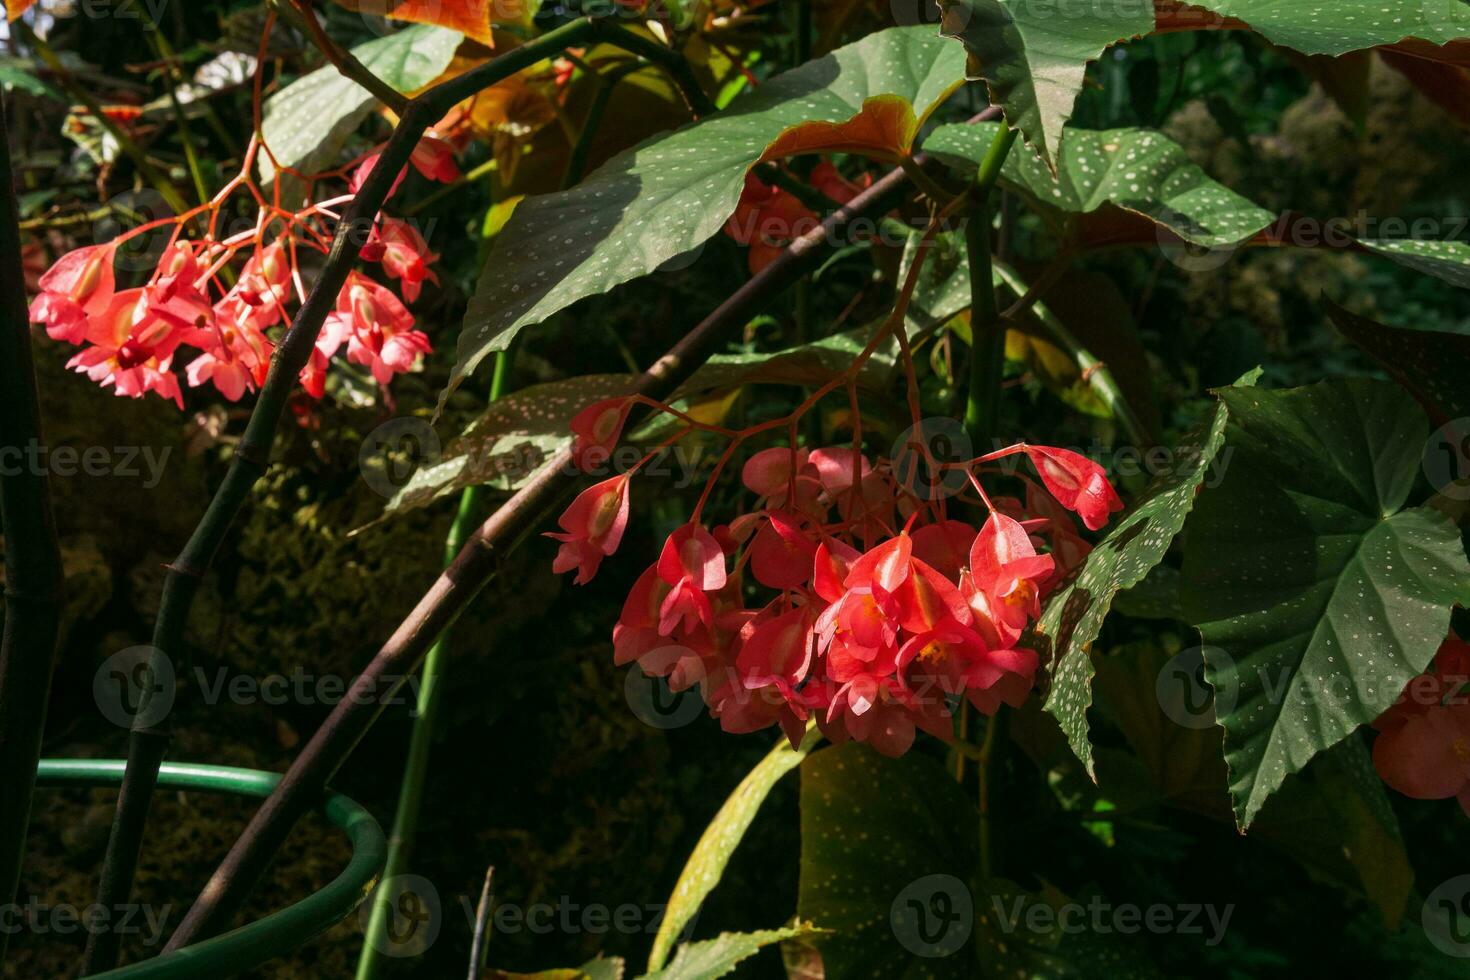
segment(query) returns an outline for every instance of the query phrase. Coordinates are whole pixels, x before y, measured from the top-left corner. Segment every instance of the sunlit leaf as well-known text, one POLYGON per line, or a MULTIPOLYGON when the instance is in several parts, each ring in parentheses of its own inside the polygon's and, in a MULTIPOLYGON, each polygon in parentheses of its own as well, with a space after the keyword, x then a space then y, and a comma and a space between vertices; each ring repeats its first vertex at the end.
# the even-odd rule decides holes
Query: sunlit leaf
MULTIPOLYGON (((619 155, 571 190, 527 199, 520 206, 497 241, 466 316, 450 390, 492 351, 503 349, 522 327, 539 322, 577 301, 649 273, 697 248, 718 233, 739 202, 746 172, 784 137, 795 141, 791 146, 818 145, 814 123, 858 124, 851 149, 876 153, 875 133, 905 134, 876 124, 893 103, 885 99, 877 110, 867 107, 876 96, 899 96, 921 121, 960 84, 961 50, 924 27, 885 30, 775 78, 712 117, 619 155)), ((823 131, 820 144, 827 147, 831 131, 823 131)))
MULTIPOLYGON (((262 130, 265 141, 280 165, 309 172, 332 164, 346 139, 376 105, 373 95, 341 74, 334 65, 326 65, 292 83, 265 102, 262 130)), ((367 69, 400 92, 411 92, 430 82, 445 70, 461 40, 460 33, 433 26, 418 25, 352 48, 352 53, 367 69)), ((257 158, 263 180, 270 180, 276 170, 269 155, 263 152, 257 158)))
POLYGON ((1246 827, 1287 776, 1382 713, 1398 696, 1409 679, 1425 670, 1448 630, 1450 609, 1470 589, 1470 568, 1455 523, 1435 509, 1405 507, 1420 470, 1429 421, 1410 395, 1391 382, 1349 379, 1283 391, 1231 388, 1218 392, 1230 415, 1226 444, 1233 453, 1221 484, 1203 494, 1190 521, 1183 598, 1186 615, 1204 637, 1206 677, 1214 688, 1238 823, 1246 827))
POLYGON ((511 24, 530 25, 540 0, 335 0, 339 5, 365 14, 421 24, 435 25, 458 32, 487 46, 494 46, 491 28, 493 24, 511 24))

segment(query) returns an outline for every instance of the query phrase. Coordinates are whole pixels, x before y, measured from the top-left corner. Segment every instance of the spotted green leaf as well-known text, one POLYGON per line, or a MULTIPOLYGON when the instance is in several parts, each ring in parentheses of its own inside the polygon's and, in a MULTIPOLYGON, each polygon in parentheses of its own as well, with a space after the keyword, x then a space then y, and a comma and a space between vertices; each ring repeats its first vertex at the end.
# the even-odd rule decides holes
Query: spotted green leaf
POLYGON ((698 912, 701 904, 718 883, 731 856, 775 784, 788 772, 799 765, 820 740, 820 734, 814 727, 795 750, 784 737, 741 782, 706 827, 679 876, 653 944, 649 962, 651 972, 662 967, 679 934, 698 912))
POLYGON ((1359 244, 1369 251, 1419 272, 1436 277, 1460 288, 1470 288, 1470 243, 1455 241, 1431 241, 1407 239, 1359 239, 1359 244))
POLYGON ((944 980, 950 978, 1064 977, 1079 980, 1117 980, 1158 976, 1138 953, 1105 933, 1072 927, 1064 930, 1054 912, 1073 901, 1052 887, 1034 896, 1008 881, 984 877, 979 870, 976 808, 947 771, 917 751, 896 759, 884 758, 862 743, 851 743, 815 752, 801 769, 802 850, 798 913, 832 934, 817 941, 828 980, 944 980), (1039 927, 1027 910, 1038 901, 1051 905, 1050 927, 1039 927))
POLYGON ((1330 318, 1342 333, 1371 354, 1419 401, 1436 425, 1445 425, 1456 420, 1470 418, 1470 334, 1411 329, 1388 326, 1355 314, 1324 297, 1330 318))
POLYGON ((1200 629, 1205 645, 1205 676, 1215 690, 1217 719, 1225 731, 1225 752, 1237 822, 1244 829, 1285 778, 1386 710, 1409 679, 1427 666, 1448 630, 1451 606, 1470 589, 1470 570, 1457 527, 1437 509, 1405 507, 1420 469, 1428 423, 1411 396, 1392 383, 1352 378, 1283 391, 1230 388, 1218 392, 1230 416, 1226 439, 1232 454, 1221 485, 1204 493, 1189 524, 1182 598, 1186 618, 1200 629))
MULTIPOLYGON (((1102 228, 1087 237, 1146 241, 1166 241, 1159 227, 1192 244, 1205 247, 1229 247, 1248 240, 1270 224, 1274 216, 1213 179, 1189 159, 1182 147, 1157 131, 1136 128, 1099 131, 1071 129, 1057 159, 1057 175, 1033 155, 1014 151, 1007 159, 1001 175, 1002 184, 1046 208, 1086 215, 1117 209, 1136 217, 1131 227, 1102 228)), ((983 159, 999 123, 955 124, 938 127, 925 142, 925 150, 965 169, 972 169, 983 159)))
POLYGON ((1470 37, 1470 5, 1460 0, 1191 0, 1187 3, 1128 0, 1108 3, 1086 0, 942 0, 944 33, 962 41, 969 52, 968 75, 986 81, 993 100, 1049 166, 1055 162, 1088 65, 1110 45, 1159 30, 1171 31, 1219 28, 1222 16, 1245 24, 1276 44, 1309 55, 1335 55, 1402 42, 1414 43, 1416 54, 1438 57, 1435 46, 1470 37))
POLYGON ((644 975, 640 980, 715 980, 732 972, 740 962, 752 956, 766 946, 792 939, 806 939, 818 933, 808 924, 798 923, 792 926, 748 933, 721 933, 717 938, 679 945, 667 967, 644 975))
POLYGON ((387 499, 381 520, 425 505, 470 486, 493 485, 510 491, 519 487, 548 459, 570 443, 570 420, 583 408, 596 401, 630 393, 637 378, 629 373, 576 377, 529 387, 494 402, 463 434, 448 445, 442 454, 430 454, 387 499))
POLYGON ((516 333, 589 296, 598 295, 690 254, 718 232, 736 208, 747 171, 765 155, 842 148, 889 157, 907 150, 919 124, 960 84, 962 51, 923 26, 884 30, 766 82, 720 113, 621 153, 571 190, 525 199, 496 240, 468 310, 449 391, 492 351, 504 349, 516 333))
MULTIPOLYGON (((1090 776, 1096 777, 1088 720, 1095 670, 1090 651, 1117 594, 1140 584, 1164 557, 1194 505, 1199 488, 1210 477, 1224 441, 1227 408, 1219 404, 1198 430, 1183 440, 1169 467, 1158 475, 1141 499, 1090 553, 1074 576, 1050 597, 1033 632, 1037 647, 1047 668, 1049 682, 1043 708, 1055 718, 1090 776)), ((1253 374, 1240 383, 1253 384, 1253 374)))
POLYGON ((801 769, 801 849, 798 915, 833 934, 817 942, 829 980, 973 977, 974 949, 968 922, 958 918, 946 926, 948 915, 973 916, 972 878, 978 865, 976 809, 947 772, 932 760, 914 751, 898 759, 886 759, 864 744, 849 743, 815 752, 801 769), (928 936, 941 948, 957 945, 948 956, 923 957, 905 945, 901 936, 911 940, 925 924, 934 926, 928 936), (951 911, 932 923, 912 921, 928 909, 930 899, 942 896, 951 911), (896 930, 892 921, 894 914, 904 919, 896 930))
MULTIPOLYGON (((1306 54, 1338 55, 1382 45, 1390 45, 1412 38, 1438 45, 1470 36, 1470 7, 1462 0, 1409 0, 1400 3, 1389 0, 1189 0, 1189 5, 1242 21, 1273 43, 1306 54)), ((1173 6, 1159 15, 1160 27, 1168 27, 1173 23, 1207 25, 1192 12, 1173 6)))
MULTIPOLYGON (((333 65, 326 65, 295 81, 265 102, 262 130, 265 142, 280 165, 309 172, 318 170, 332 162, 345 140, 370 112, 376 101, 367 90, 342 75, 333 65)), ((462 38, 458 32, 427 25, 416 25, 352 48, 352 54, 372 73, 400 92, 411 92, 431 82, 445 70, 462 38)), ((257 159, 262 178, 270 181, 275 171, 270 155, 261 152, 257 159)))
POLYGON ((1061 0, 1057 3, 1036 3, 1025 0, 943 0, 942 33, 961 40, 969 53, 966 77, 985 80, 993 104, 1001 106, 1010 125, 1018 130, 1046 165, 1056 164, 1063 139, 1063 127, 1070 118, 1089 63, 1116 41, 1149 33, 1154 27, 1153 4, 1139 1, 1101 4, 1084 0, 1061 0))

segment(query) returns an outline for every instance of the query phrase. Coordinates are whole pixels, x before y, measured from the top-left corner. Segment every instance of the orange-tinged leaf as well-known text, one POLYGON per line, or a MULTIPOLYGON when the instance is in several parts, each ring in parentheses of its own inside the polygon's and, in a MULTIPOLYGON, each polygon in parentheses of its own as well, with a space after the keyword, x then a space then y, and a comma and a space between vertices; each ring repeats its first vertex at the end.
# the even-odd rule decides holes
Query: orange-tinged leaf
POLYGON ((816 121, 803 123, 788 129, 769 145, 761 158, 761 162, 807 153, 857 153, 878 159, 896 161, 909 153, 919 128, 919 121, 910 102, 899 95, 879 95, 865 100, 860 111, 853 117, 843 122, 816 121))
POLYGON ((487 46, 494 46, 491 30, 492 23, 526 23, 534 14, 534 4, 528 0, 335 0, 342 6, 361 13, 417 23, 437 25, 457 31, 487 46))
POLYGON ((8 20, 14 21, 27 11, 35 2, 35 0, 5 0, 5 6, 8 20))

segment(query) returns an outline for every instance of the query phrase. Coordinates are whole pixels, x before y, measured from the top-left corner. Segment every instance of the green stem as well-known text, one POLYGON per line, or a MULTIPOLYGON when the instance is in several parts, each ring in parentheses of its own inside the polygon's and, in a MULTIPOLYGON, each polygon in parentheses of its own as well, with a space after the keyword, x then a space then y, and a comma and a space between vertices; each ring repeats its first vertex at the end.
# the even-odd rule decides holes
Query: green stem
POLYGON ((979 857, 981 873, 984 879, 989 880, 994 874, 994 846, 992 824, 992 795, 998 758, 1001 750, 1001 739, 1005 726, 1005 706, 1001 705, 987 722, 979 755, 977 770, 978 782, 978 799, 979 857))
POLYGON ((163 64, 163 75, 169 100, 177 121, 188 168, 200 205, 207 205, 211 196, 201 166, 184 109, 177 96, 175 72, 171 51, 167 48, 161 31, 154 30, 145 32, 153 49, 163 64))
POLYGON ((69 95, 81 103, 118 144, 119 149, 133 161, 139 173, 164 199, 177 214, 187 210, 187 205, 165 175, 156 168, 143 151, 104 111, 100 104, 87 88, 81 85, 61 61, 46 41, 35 34, 23 20, 15 20, 11 26, 39 55, 69 95))
POLYGON ((971 191, 975 200, 966 225, 966 241, 969 261, 972 299, 971 318, 972 349, 965 424, 976 452, 986 452, 996 429, 1004 361, 1005 330, 1000 318, 993 281, 993 268, 990 240, 990 196, 1018 132, 1002 125, 983 160, 971 191))
MULTIPOLYGON (((453 629, 446 629, 429 650, 422 669, 422 680, 417 700, 418 713, 414 721, 392 829, 388 839, 387 858, 381 881, 386 885, 405 871, 416 833, 431 749, 443 691, 441 677, 453 629)), ((383 948, 392 911, 392 896, 388 887, 380 887, 373 895, 373 903, 356 972, 356 980, 370 980, 380 975, 383 964, 383 948)), ((457 512, 445 540, 443 564, 446 568, 454 559, 475 527, 486 489, 482 484, 462 490, 457 512)), ((510 359, 507 351, 497 356, 489 399, 492 404, 504 394, 510 359)))
MULTIPOLYGON (((18 465, 0 479, 0 530, 4 536, 5 594, 4 630, 0 645, 0 797, 0 907, 10 904, 18 886, 59 630, 62 571, 45 468, 18 465)), ((22 268, 18 210, 7 140, 0 135, 0 445, 4 457, 25 458, 31 446, 42 445, 41 421, 22 268)), ((9 930, 0 929, 0 965, 4 962, 9 930)), ((3 96, 0 96, 0 134, 7 132, 3 96)))
POLYGON ((443 198, 465 186, 481 179, 494 171, 499 163, 492 158, 464 173, 453 181, 440 187, 402 210, 406 216, 416 215, 443 198))
POLYGON ((569 157, 562 183, 562 190, 569 189, 580 181, 584 175, 593 142, 599 130, 607 108, 618 84, 624 77, 645 67, 643 63, 635 61, 615 68, 605 76, 596 75, 598 87, 576 142, 569 157))

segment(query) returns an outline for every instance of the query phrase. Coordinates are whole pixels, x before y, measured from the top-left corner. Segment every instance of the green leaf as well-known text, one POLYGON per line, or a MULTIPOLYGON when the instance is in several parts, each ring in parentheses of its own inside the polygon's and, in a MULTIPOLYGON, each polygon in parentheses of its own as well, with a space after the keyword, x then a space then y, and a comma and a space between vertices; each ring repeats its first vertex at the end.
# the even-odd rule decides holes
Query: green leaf
POLYGON ((625 973, 625 961, 619 957, 604 957, 600 955, 576 968, 564 968, 541 971, 531 974, 514 973, 505 971, 494 971, 495 980, 623 980, 625 973))
POLYGON ((982 879, 978 867, 976 810, 964 790, 934 760, 914 752, 896 759, 885 758, 863 744, 852 742, 815 753, 802 768, 802 856, 798 913, 834 933, 817 941, 828 980, 943 980, 949 978, 1067 977, 1109 979, 1157 975, 1115 936, 1059 926, 1068 918, 1051 917, 1051 928, 1035 928, 1025 914, 1029 905, 1041 900, 1055 908, 1076 904, 1050 886, 1039 898, 1000 878, 982 879))
MULTIPOLYGON (((1167 240, 1154 226, 1163 228, 1187 242, 1204 247, 1229 247, 1250 239, 1269 225, 1274 216, 1208 176, 1174 141, 1154 130, 1130 128, 1101 131, 1071 129, 1057 159, 1056 176, 1036 157, 1013 151, 1001 171, 1001 184, 1020 193, 1041 207, 1081 215, 1117 209, 1127 214, 1107 214, 1121 227, 1101 228, 1083 238, 1108 239, 1108 244, 1167 240)), ((951 124, 937 128, 924 143, 925 150, 970 171, 983 159, 999 123, 951 124)))
POLYGON ((1024 139, 1049 167, 1057 164, 1064 126, 1070 118, 1089 63, 1119 40, 1147 34, 1154 29, 1154 10, 1150 3, 1130 2, 1100 4, 1086 0, 1061 0, 1057 3, 1036 3, 1029 0, 942 0, 943 16, 941 30, 946 36, 959 38, 969 52, 966 77, 985 80, 993 104, 1001 106, 1010 127, 1019 129, 1024 139))
POLYGON ((0 88, 21 90, 36 96, 63 103, 69 102, 66 95, 40 79, 34 73, 34 65, 30 60, 0 55, 0 88))
MULTIPOLYGON (((820 385, 848 368, 871 339, 876 326, 865 326, 781 351, 714 355, 676 392, 676 399, 714 390, 730 389, 753 383, 803 385, 820 385)), ((897 362, 898 346, 896 340, 889 339, 878 347, 859 373, 859 383, 871 390, 885 390, 897 362)))
POLYGON ((861 743, 849 743, 815 752, 801 769, 801 822, 802 844, 798 915, 835 934, 818 941, 828 980, 972 977, 974 973, 974 954, 969 932, 973 920, 972 877, 977 866, 975 808, 951 776, 932 760, 914 752, 897 759, 886 759, 861 743), (947 929, 937 920, 939 950, 949 950, 951 955, 926 957, 911 950, 925 924, 912 921, 931 897, 942 894, 950 907, 944 917, 958 916, 947 929))
POLYGON ((1470 36, 1470 7, 1462 0, 1204 0, 1160 6, 1156 20, 1154 5, 1147 2, 1098 3, 1094 0, 942 0, 944 34, 961 39, 969 52, 968 76, 985 80, 995 102, 1049 166, 1055 163, 1064 140, 1063 126, 1071 116, 1088 65, 1113 44, 1157 31, 1219 28, 1219 18, 1202 14, 1200 9, 1242 21, 1274 43, 1308 55, 1339 55, 1417 38, 1415 51, 1422 53, 1423 41, 1435 46, 1470 36))
POLYGON ((747 933, 722 933, 714 939, 680 945, 667 968, 646 975, 640 980, 712 980, 727 975, 742 961, 753 955, 765 946, 791 939, 807 938, 819 932, 807 924, 799 923, 793 926, 747 933))
POLYGON ((523 200, 496 241, 467 312, 448 395, 489 353, 505 348, 520 329, 542 321, 574 303, 650 273, 697 248, 719 232, 737 206, 747 171, 764 157, 818 149, 844 148, 891 156, 908 148, 857 139, 875 128, 909 142, 918 125, 959 85, 961 51, 923 26, 885 30, 772 79, 716 115, 621 153, 574 188, 523 200))
POLYGON ((1226 441, 1233 454, 1220 487, 1204 493, 1190 522, 1183 599, 1186 616, 1204 635, 1206 676, 1215 690, 1238 824, 1245 828, 1286 777, 1392 705, 1406 682, 1427 666, 1448 630, 1451 606, 1470 589, 1470 569, 1454 522, 1430 508, 1404 509, 1420 467, 1427 427, 1425 415, 1408 394, 1392 383, 1354 379, 1283 391, 1228 389, 1218 392, 1231 417, 1226 441))
POLYGON ((1336 55, 1416 38, 1439 44, 1470 36, 1470 7, 1461 0, 1411 0, 1405 3, 1382 0, 1231 0, 1190 0, 1191 5, 1242 21, 1275 44, 1309 54, 1336 55))
MULTIPOLYGON (((309 172, 321 169, 333 161, 344 142, 376 104, 374 97, 365 89, 340 74, 335 66, 325 65, 296 81, 266 101, 262 125, 263 137, 277 160, 284 166, 309 172)), ((352 54, 371 72, 400 92, 411 92, 429 83, 444 71, 461 40, 460 33, 428 25, 416 25, 352 48, 352 54)), ((269 181, 276 170, 269 156, 263 152, 257 156, 262 179, 269 181)))
POLYGON ((1141 583, 1163 559, 1194 505, 1196 496, 1223 444, 1228 409, 1220 404, 1196 432, 1185 438, 1169 469, 1159 474, 1143 497, 1089 554, 1073 578, 1051 596, 1033 632, 1037 649, 1048 669, 1049 683, 1043 709, 1057 719, 1071 747, 1094 780, 1096 775, 1087 714, 1092 701, 1093 664, 1091 650, 1116 595, 1141 583))
POLYGON ((718 883, 730 858, 775 784, 788 772, 799 765, 822 737, 814 727, 795 749, 783 738, 741 782, 707 826, 686 863, 673 890, 650 953, 649 969, 654 972, 663 966, 679 934, 698 912, 701 904, 718 883))
POLYGON ((1405 239, 1359 239, 1359 243, 1370 252, 1387 258, 1401 265, 1445 281, 1459 288, 1470 288, 1470 244, 1458 241, 1432 241, 1405 239))
POLYGON ((1436 425, 1445 425, 1455 420, 1470 417, 1470 334, 1391 327, 1357 315, 1324 297, 1329 316, 1340 331, 1382 363, 1394 378, 1420 402, 1436 425))
POLYGON ((493 484, 510 491, 522 486, 546 460, 571 443, 570 419, 592 402, 631 393, 637 378, 629 373, 581 376, 532 386, 493 402, 477 420, 437 458, 428 459, 387 499, 382 517, 366 526, 373 526, 390 516, 424 506, 447 495, 458 495, 465 487, 493 484))

